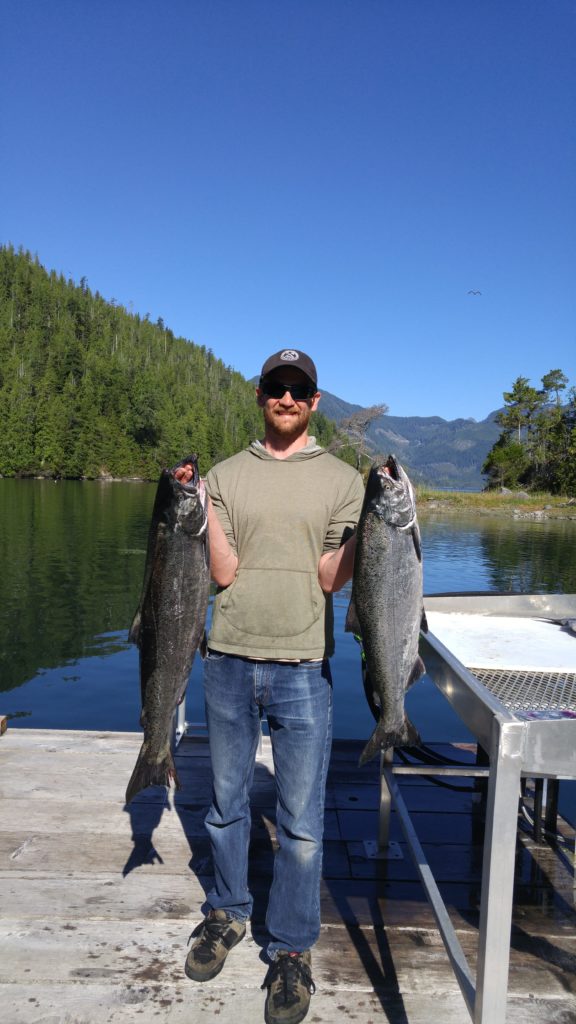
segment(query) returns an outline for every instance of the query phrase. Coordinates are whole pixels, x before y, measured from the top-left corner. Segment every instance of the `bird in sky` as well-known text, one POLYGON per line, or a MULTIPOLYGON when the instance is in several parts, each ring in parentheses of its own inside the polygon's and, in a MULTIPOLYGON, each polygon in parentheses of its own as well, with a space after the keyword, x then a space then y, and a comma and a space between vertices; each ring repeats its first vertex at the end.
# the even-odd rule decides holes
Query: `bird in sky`
POLYGON ((469 290, 468 293, 470 295, 481 295, 482 293, 481 291, 477 290, 469 290))

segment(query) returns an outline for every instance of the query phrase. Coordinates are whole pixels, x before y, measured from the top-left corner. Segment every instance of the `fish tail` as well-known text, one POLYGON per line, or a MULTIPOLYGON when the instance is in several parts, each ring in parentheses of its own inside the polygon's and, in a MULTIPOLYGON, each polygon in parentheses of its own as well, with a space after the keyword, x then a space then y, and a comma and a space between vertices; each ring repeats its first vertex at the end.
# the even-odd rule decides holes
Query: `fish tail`
POLYGON ((418 731, 405 715, 403 727, 398 730, 388 730, 384 722, 379 722, 363 750, 359 762, 360 766, 364 765, 378 753, 394 747, 416 746, 422 744, 418 731))
POLYGON ((180 789, 181 785, 175 767, 171 751, 169 750, 161 761, 152 764, 147 758, 146 743, 143 743, 134 769, 127 787, 125 801, 127 805, 142 790, 151 785, 162 785, 168 787, 173 779, 176 789, 180 789))

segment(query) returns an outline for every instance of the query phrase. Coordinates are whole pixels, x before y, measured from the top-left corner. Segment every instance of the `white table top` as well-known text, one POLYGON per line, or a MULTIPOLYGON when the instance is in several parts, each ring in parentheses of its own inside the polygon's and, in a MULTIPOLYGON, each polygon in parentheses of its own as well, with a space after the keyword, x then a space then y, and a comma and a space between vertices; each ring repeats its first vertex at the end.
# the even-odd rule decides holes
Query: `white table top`
POLYGON ((563 629, 557 624, 530 618, 447 612, 427 611, 427 617, 430 631, 467 667, 560 672, 576 672, 576 635, 563 629))

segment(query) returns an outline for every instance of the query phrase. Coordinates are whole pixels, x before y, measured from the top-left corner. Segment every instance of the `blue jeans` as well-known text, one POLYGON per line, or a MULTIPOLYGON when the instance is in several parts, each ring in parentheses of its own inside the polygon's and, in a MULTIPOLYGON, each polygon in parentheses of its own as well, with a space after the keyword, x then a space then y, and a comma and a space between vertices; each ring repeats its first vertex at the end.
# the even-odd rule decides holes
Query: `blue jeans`
POLYGON ((325 790, 332 731, 332 682, 328 661, 291 663, 252 661, 241 657, 209 652, 204 663, 204 681, 207 719, 213 774, 213 802, 205 821, 211 844, 216 886, 207 896, 208 907, 225 910, 237 918, 249 918, 253 902, 248 887, 248 853, 251 820, 249 798, 260 731, 260 710, 266 710, 272 746, 277 797, 277 834, 278 844, 265 924, 271 937, 268 952, 273 958, 278 950, 301 951, 310 948, 318 938, 320 927, 320 889, 325 790))

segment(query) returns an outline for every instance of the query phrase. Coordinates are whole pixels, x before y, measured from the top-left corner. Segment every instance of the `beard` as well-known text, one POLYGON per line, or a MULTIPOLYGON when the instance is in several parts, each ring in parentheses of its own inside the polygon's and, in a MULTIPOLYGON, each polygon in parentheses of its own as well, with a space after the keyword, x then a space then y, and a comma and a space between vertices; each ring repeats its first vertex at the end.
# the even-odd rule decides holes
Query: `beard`
POLYGON ((306 433, 311 415, 311 410, 307 404, 296 404, 287 410, 277 406, 270 408, 268 401, 263 408, 264 419, 267 428, 278 437, 284 440, 292 440, 306 433))

